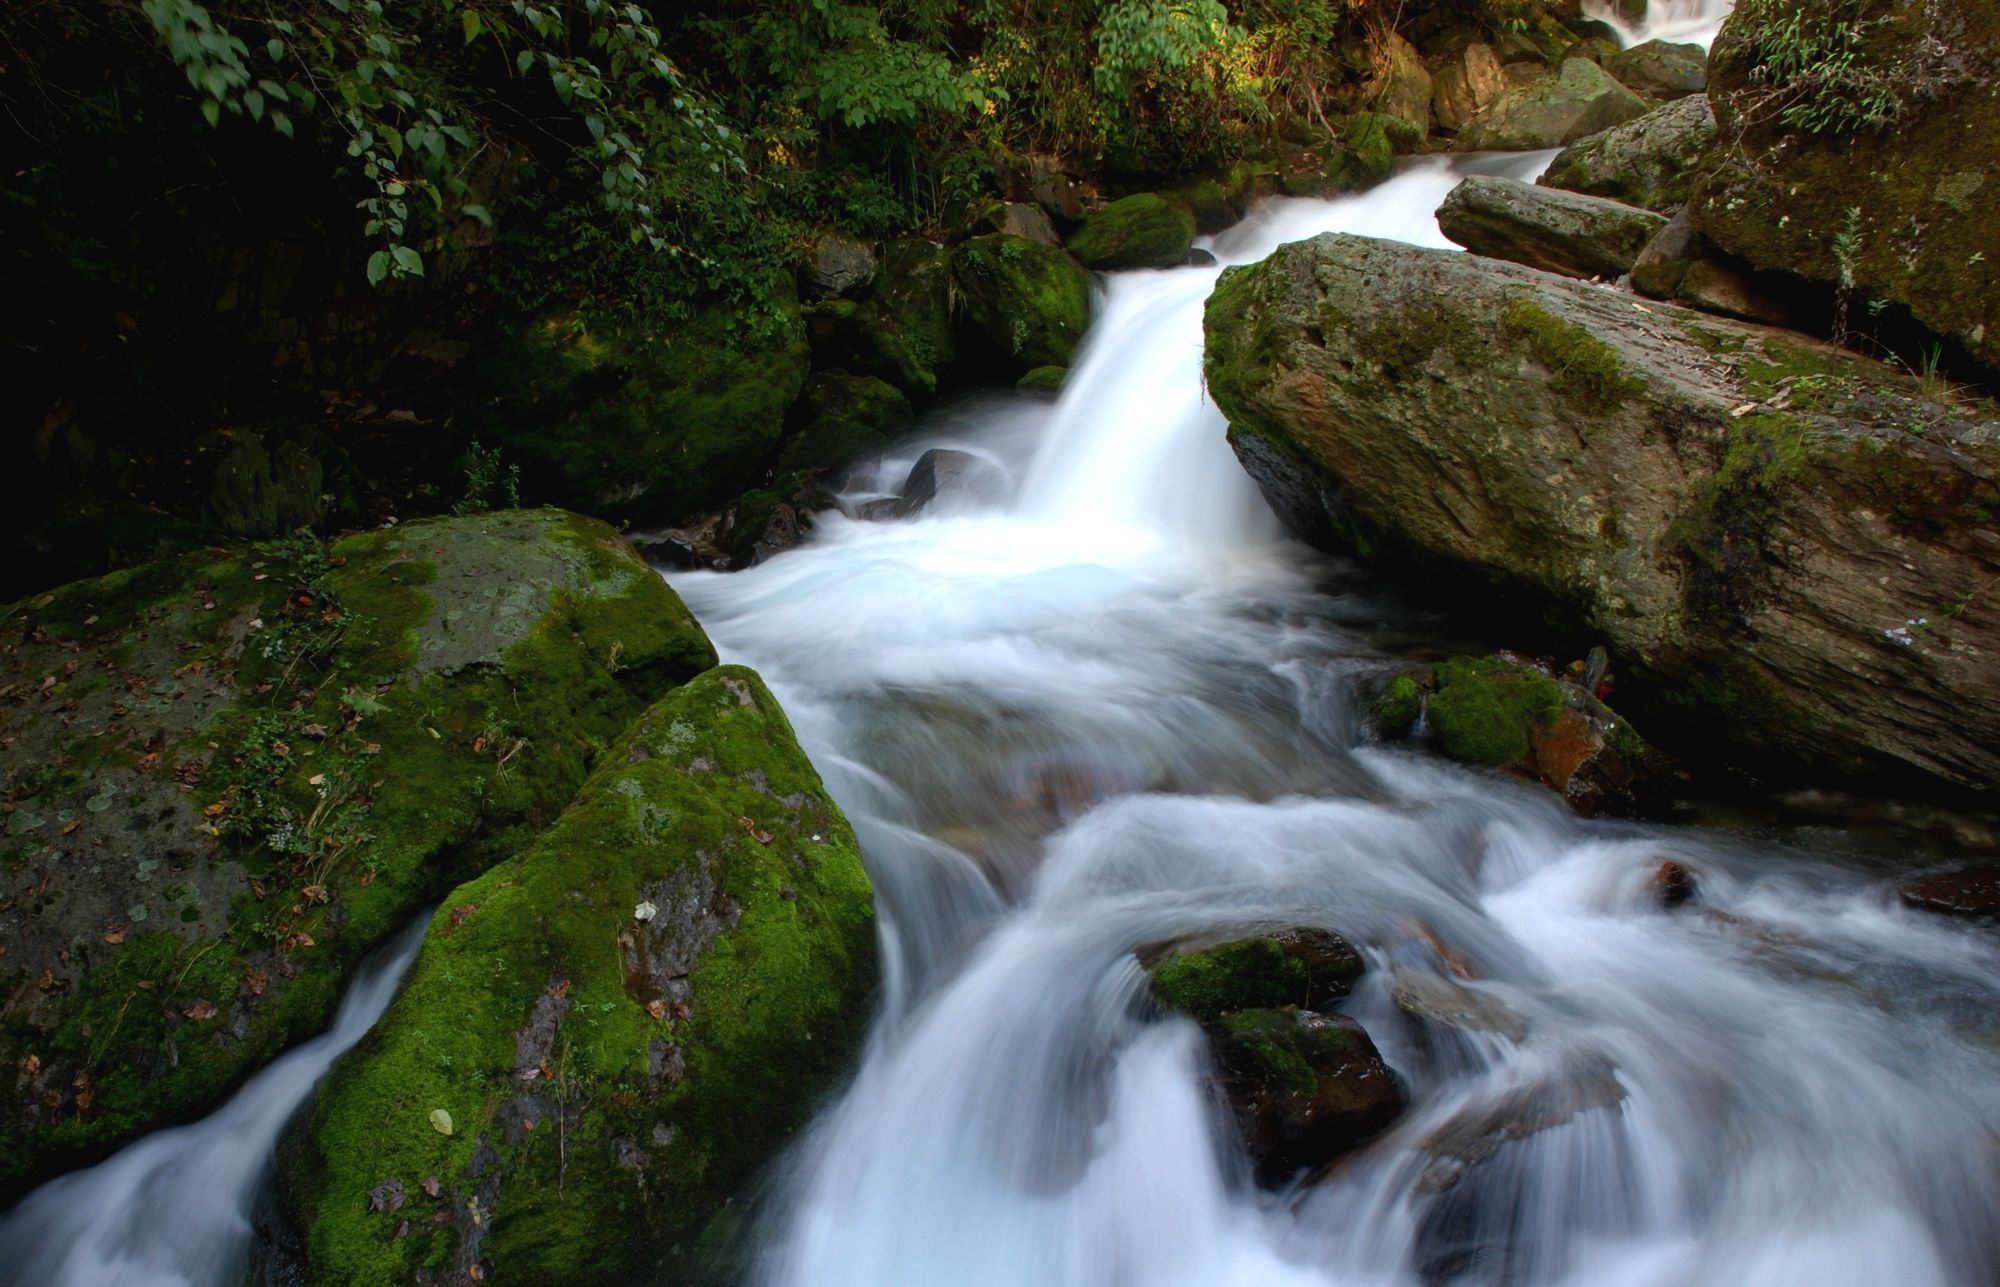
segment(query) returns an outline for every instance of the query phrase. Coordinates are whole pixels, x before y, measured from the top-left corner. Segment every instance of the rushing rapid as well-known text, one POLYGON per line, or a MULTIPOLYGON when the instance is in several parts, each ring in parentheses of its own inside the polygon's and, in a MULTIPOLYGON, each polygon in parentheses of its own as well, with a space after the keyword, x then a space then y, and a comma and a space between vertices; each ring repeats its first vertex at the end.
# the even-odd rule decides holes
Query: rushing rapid
POLYGON ((1628 47, 1654 39, 1710 45, 1724 20, 1733 8, 1736 0, 1645 0, 1638 8, 1638 17, 1627 17, 1634 7, 1619 0, 1584 0, 1583 10, 1586 15, 1604 22, 1617 33, 1621 42, 1628 47))
MULTIPOLYGON (((1705 833, 1578 820, 1546 793, 1365 742, 1356 694, 1425 639, 1426 621, 1346 568, 1284 541, 1236 462, 1200 383, 1201 309, 1217 268, 1112 276, 1088 342, 1056 403, 1001 395, 938 415, 927 436, 849 480, 851 508, 892 490, 922 449, 952 447, 984 462, 985 481, 901 523, 822 515, 808 543, 745 573, 672 576, 724 652, 769 678, 862 837, 878 890, 888 967, 881 1018, 856 1079, 785 1166, 762 1231, 756 1279, 775 1285, 1574 1284, 1975 1284, 1999 1280, 2000 958, 1990 937, 1907 910, 1855 859, 1761 847, 1705 833), (1402 1123, 1318 1183, 1261 1192, 1208 1085, 1200 1030, 1150 1010, 1135 948, 1287 925, 1328 927, 1359 945, 1374 967, 1345 1008, 1364 1023, 1413 1096, 1402 1123), (1667 913, 1649 883, 1668 859, 1699 874, 1700 906, 1667 913), (1399 1005, 1392 994, 1446 978, 1469 972, 1445 1007, 1399 1005)), ((1281 242, 1331 228, 1442 246, 1430 212, 1469 167, 1533 176, 1543 156, 1419 161, 1364 197, 1272 203, 1210 245, 1223 264, 1260 259, 1281 242)))

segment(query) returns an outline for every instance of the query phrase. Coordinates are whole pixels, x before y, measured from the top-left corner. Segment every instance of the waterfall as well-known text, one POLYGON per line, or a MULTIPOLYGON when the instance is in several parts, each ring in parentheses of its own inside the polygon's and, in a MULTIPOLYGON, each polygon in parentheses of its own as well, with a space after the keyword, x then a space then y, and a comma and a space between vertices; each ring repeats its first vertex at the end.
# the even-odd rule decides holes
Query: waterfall
MULTIPOLYGON (((1222 442, 1223 422, 1200 391, 1201 310, 1216 268, 1112 275, 1092 337, 1055 404, 1002 394, 937 415, 919 438, 851 481, 855 500, 883 493, 931 446, 976 454, 1006 483, 895 523, 822 515, 807 544, 744 573, 671 576, 726 655, 766 674, 864 840, 889 951, 884 1005, 855 1081, 783 1166, 759 1232, 756 1280, 771 1287, 1506 1283, 1511 1287, 1978 1283, 2000 1277, 1992 1139, 2000 1122, 2000 951, 1990 937, 1904 909, 1866 861, 1835 846, 1796 852, 1700 831, 1579 820, 1542 791, 1365 742, 1353 703, 1358 679, 1390 668, 1423 611, 1276 535, 1222 442), (1328 927, 1359 946, 1374 968, 1348 1003, 1413 1095, 1403 1122, 1319 1183, 1262 1192, 1211 1093, 1200 1030, 1150 1011, 1134 949, 1190 936, 1212 940, 1277 924, 1328 927), (1437 965, 1433 936, 1477 963, 1476 995, 1519 1019, 1519 1040, 1415 1019, 1395 1004, 1387 980, 1437 965), (1668 859, 1700 873, 1702 908, 1662 911, 1648 885, 1668 859), (1459 1174, 1442 1141, 1499 1115, 1513 1135, 1459 1174), (1504 1119, 1508 1104, 1579 1103, 1549 1120, 1504 1119)), ((1332 201, 1276 201, 1208 245, 1223 264, 1259 258, 1281 241, 1335 228, 1443 245, 1429 212, 1472 169, 1534 176, 1541 157, 1426 158, 1365 195, 1332 201)))
POLYGON ((1736 0, 1648 0, 1638 18, 1629 20, 1622 11, 1631 7, 1614 0, 1584 0, 1583 11, 1586 16, 1600 20, 1612 27, 1626 47, 1654 39, 1710 45, 1736 0))

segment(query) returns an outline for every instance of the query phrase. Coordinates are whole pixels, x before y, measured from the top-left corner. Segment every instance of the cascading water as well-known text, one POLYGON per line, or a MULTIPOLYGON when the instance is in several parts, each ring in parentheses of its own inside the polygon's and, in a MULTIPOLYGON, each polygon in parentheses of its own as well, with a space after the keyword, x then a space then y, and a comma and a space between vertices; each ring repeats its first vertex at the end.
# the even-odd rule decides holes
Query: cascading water
POLYGON ((1737 0, 1647 0, 1636 18, 1626 17, 1632 8, 1615 0, 1584 0, 1583 11, 1586 16, 1603 21, 1617 32, 1622 43, 1627 47, 1655 39, 1709 45, 1737 0))
MULTIPOLYGON (((1351 572, 1280 540, 1231 456, 1200 386, 1201 308, 1216 269, 1115 275, 1090 340, 1054 407, 1012 396, 973 405, 854 483, 856 500, 888 489, 923 448, 948 445, 984 458, 1010 486, 939 502, 912 522, 871 523, 824 515, 808 544, 745 573, 672 577, 725 653, 764 671, 862 835, 879 894, 888 965, 883 1014, 856 1080, 787 1164, 761 1240, 757 1280, 774 1285, 1551 1284, 1966 1284, 1999 1281, 2000 957, 1990 937, 1906 910, 1852 859, 1758 847, 1699 832, 1580 821, 1543 793, 1400 751, 1359 748, 1354 681, 1391 664, 1411 624, 1351 572), (1325 926, 1360 944, 1374 967, 1349 1003, 1413 1094, 1403 1122, 1319 1184, 1261 1193, 1204 1085, 1207 1055, 1197 1028, 1149 1013, 1135 947, 1282 925, 1325 926), (1437 942, 1463 953, 1475 971, 1453 1004, 1489 1020, 1455 1025, 1406 1014, 1391 993, 1450 974, 1437 942), (1700 872, 1701 906, 1667 914, 1647 885, 1667 859, 1700 872)), ((1212 245, 1224 263, 1258 259, 1283 240, 1334 228, 1442 245, 1430 212, 1469 167, 1532 175, 1546 157, 1421 161, 1361 198, 1273 203, 1212 245)))
POLYGON ((334 1061, 365 1034, 385 1010, 421 943, 428 917, 420 917, 363 961, 329 1031, 288 1052, 250 1080, 224 1107, 197 1123, 151 1134, 97 1166, 62 1177, 37 1189, 0 1220, 0 1281, 47 1287, 218 1287, 239 1281, 249 1266, 254 1240, 253 1211, 266 1186, 278 1137, 334 1061))

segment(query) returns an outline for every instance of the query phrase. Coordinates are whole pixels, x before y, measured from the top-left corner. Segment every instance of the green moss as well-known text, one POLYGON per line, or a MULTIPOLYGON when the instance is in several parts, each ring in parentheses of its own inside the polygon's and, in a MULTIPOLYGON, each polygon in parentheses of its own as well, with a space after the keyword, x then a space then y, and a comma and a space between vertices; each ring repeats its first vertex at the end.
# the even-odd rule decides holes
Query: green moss
POLYGON ((1500 767, 1519 761, 1529 754, 1531 731, 1549 727, 1564 703, 1559 686, 1545 675, 1495 659, 1462 657, 1439 663, 1434 670, 1437 688, 1428 705, 1429 724, 1446 754, 1461 762, 1500 767))
POLYGON ((1019 378, 1016 384, 1017 388, 1028 391, 1053 392, 1060 390, 1068 374, 1068 368, 1061 366, 1043 366, 1032 369, 1019 378))
POLYGON ((802 389, 809 361, 805 330, 788 285, 773 288, 776 312, 757 316, 732 306, 712 306, 684 322, 658 327, 599 322, 584 312, 551 314, 495 340, 477 374, 476 392, 457 417, 472 436, 500 447, 509 461, 522 465, 524 495, 628 522, 675 520, 724 502, 755 480, 782 437, 787 411, 802 389))
POLYGON ((1264 937, 1241 941, 1208 951, 1183 954, 1157 967, 1152 974, 1153 993, 1162 1004, 1204 1022, 1235 1010, 1293 1004, 1309 990, 1306 965, 1286 953, 1275 939, 1264 937))
POLYGON ((546 836, 446 898, 400 996, 380 1024, 332 1073, 310 1125, 312 1154, 290 1199, 310 1226, 309 1261, 314 1282, 397 1282, 445 1264, 479 1261, 492 1281, 608 1280, 633 1275, 691 1248, 705 1223, 756 1165, 805 1120, 827 1077, 844 1065, 861 1030, 873 969, 872 899, 855 843, 766 689, 749 670, 722 666, 647 711, 546 836), (418 1212, 407 1238, 388 1237, 398 1217, 367 1212, 367 1191, 390 1176, 402 1180, 418 1212), (455 1133, 439 1134, 429 1117, 439 1107, 450 1113, 455 1133), (462 1215, 477 1197, 487 1218, 476 1231, 462 1215), (444 1185, 437 1202, 419 1195, 428 1176, 444 1185), (433 1208, 460 1214, 454 1225, 429 1224, 433 1208), (658 908, 649 921, 634 918, 642 902, 658 908))
POLYGON ((1291 1013, 1274 1009, 1252 1009, 1228 1015, 1220 1023, 1222 1039, 1235 1051, 1255 1062, 1268 1085, 1295 1095, 1312 1095, 1317 1086, 1318 1077, 1312 1060, 1308 1058, 1302 1029, 1291 1013))
MULTIPOLYGON (((23 1085, 0 1188, 48 1166, 84 1161, 140 1132, 204 1111, 238 1079, 287 1045, 323 1028, 356 959, 445 888, 517 848, 558 813, 603 748, 656 695, 713 664, 714 653, 687 610, 617 534, 590 520, 547 510, 432 521, 353 537, 328 549, 275 542, 220 561, 210 554, 64 589, 39 611, 31 603, 9 610, 26 648, 88 658, 115 648, 119 681, 78 711, 103 728, 84 768, 24 803, 91 817, 85 799, 114 800, 120 827, 49 828, 17 878, 57 895, 44 907, 0 903, 17 970, 55 969, 60 983, 0 1027, 0 1058, 39 1060, 39 1079, 23 1085), (89 846, 88 864, 69 858, 74 846, 89 846), (40 1097, 61 1086, 53 1110, 40 1097)), ((14 754, 31 755, 60 725, 55 711, 24 716, 14 754)))
POLYGON ((1090 320, 1090 279, 1086 271, 1064 250, 1017 237, 996 234, 969 239, 958 247, 952 259, 967 313, 992 344, 1019 369, 1068 364, 1090 320))
POLYGON ((1372 713, 1375 726, 1385 737, 1403 734, 1415 723, 1422 710, 1422 694, 1413 676, 1405 674, 1393 678, 1375 704, 1372 713))
POLYGON ((1509 302, 1505 315, 1508 327, 1526 338, 1536 359, 1551 373, 1553 386, 1569 403, 1586 413, 1603 414, 1646 392, 1644 378, 1627 375, 1615 349, 1577 324, 1558 318, 1525 296, 1509 302))
POLYGON ((1197 231, 1194 212, 1183 203, 1155 193, 1142 193, 1116 200, 1091 216, 1068 240, 1069 251, 1087 268, 1106 270, 1171 267, 1185 260, 1197 231))

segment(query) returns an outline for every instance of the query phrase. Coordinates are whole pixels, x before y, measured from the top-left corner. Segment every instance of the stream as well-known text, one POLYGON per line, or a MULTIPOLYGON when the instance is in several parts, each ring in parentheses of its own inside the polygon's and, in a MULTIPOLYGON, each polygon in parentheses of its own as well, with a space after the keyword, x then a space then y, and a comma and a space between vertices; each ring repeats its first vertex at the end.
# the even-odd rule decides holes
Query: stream
MULTIPOLYGON (((903 522, 820 514, 806 544, 745 572, 669 574, 723 652, 766 676, 861 838, 878 894, 884 968, 878 1016, 858 1072, 774 1176, 760 1206, 752 1280, 768 1287, 1115 1287, 1475 1284, 1595 1287, 1974 1285, 2000 1280, 2000 951, 1990 933, 1900 907, 1892 878, 1831 835, 1811 850, 1705 831, 1578 819, 1546 792, 1366 739, 1361 701, 1370 684, 1438 648, 1438 607, 1287 540, 1234 457, 1200 379, 1202 309, 1219 267, 1109 276, 1088 339, 1059 398, 998 392, 934 412, 916 438, 847 479, 848 509, 894 492, 922 450, 949 447, 976 458, 975 482, 903 522), (1372 967, 1344 1008, 1366 1025, 1413 1102, 1397 1126, 1318 1182, 1262 1191, 1211 1088, 1201 1031, 1152 1009, 1134 950, 1172 940, 1213 942, 1285 925, 1330 928, 1358 946, 1372 967), (1698 904, 1667 912, 1650 882, 1669 859, 1697 873, 1698 904), (1409 987, 1455 973, 1450 1006, 1411 1006, 1409 987)), ((145 1138, 99 1166, 53 1181, 0 1218, 0 1281, 59 1287, 224 1285, 246 1274, 278 1134, 329 1064, 380 1016, 418 943, 413 926, 360 970, 332 1031, 279 1059, 206 1120, 145 1138)), ((1467 172, 1534 177, 1545 154, 1413 160, 1372 192, 1335 201, 1275 200, 1206 244, 1223 265, 1260 259, 1282 242, 1334 229, 1443 247, 1431 212, 1467 172)), ((1707 39, 1727 6, 1711 0, 1654 0, 1655 24, 1623 35, 1707 39)))
MULTIPOLYGON (((1547 793, 1365 741, 1357 697, 1435 626, 1349 568, 1285 541, 1231 454, 1199 379, 1202 307, 1218 268, 1113 275, 1088 341, 1056 403, 999 394, 937 417, 927 434, 850 483, 852 506, 891 490, 922 449, 952 447, 986 461, 989 482, 895 524, 820 515, 809 543, 744 573, 671 576, 725 654, 763 671, 861 835, 877 888, 887 962, 882 1013, 857 1078, 786 1165, 762 1232, 756 1281, 777 1285, 1568 1284, 1975 1284, 1999 1281, 2000 956, 1990 935, 1899 907, 1890 882, 1855 860, 1689 830, 1579 820, 1547 793), (1409 1086, 1414 1106, 1395 1128, 1318 1184, 1263 1193, 1205 1082, 1208 1055, 1196 1026, 1150 1012, 1135 948, 1299 925, 1332 929, 1360 947, 1373 968, 1347 1004, 1409 1086), (1447 1016, 1396 1005, 1390 994, 1449 974, 1448 950, 1472 965, 1447 1016), (1668 913, 1649 883, 1668 859, 1698 873, 1701 906, 1668 913)), ((1534 176, 1549 155, 1418 160, 1368 194, 1336 201, 1276 200, 1208 244, 1223 264, 1260 259, 1281 242, 1333 229, 1443 246, 1430 212, 1467 171, 1534 176)))

